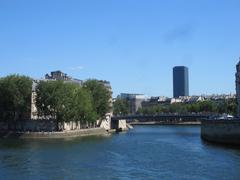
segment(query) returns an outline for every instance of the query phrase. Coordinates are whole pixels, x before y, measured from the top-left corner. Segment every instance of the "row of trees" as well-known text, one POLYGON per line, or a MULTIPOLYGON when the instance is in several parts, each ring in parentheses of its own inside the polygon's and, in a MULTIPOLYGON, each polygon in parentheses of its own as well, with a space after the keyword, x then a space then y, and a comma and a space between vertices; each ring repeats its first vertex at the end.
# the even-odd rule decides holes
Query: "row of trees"
MULTIPOLYGON (((155 105, 147 107, 144 107, 138 110, 137 114, 150 115, 168 113, 188 114, 191 113, 216 114, 221 114, 225 113, 235 115, 237 114, 237 104, 236 99, 230 99, 228 100, 223 100, 218 102, 214 101, 205 101, 188 104, 181 103, 177 103, 165 105, 155 105)), ((113 105, 114 115, 128 115, 130 112, 130 105, 128 101, 124 99, 118 98, 116 100, 113 105)))
POLYGON ((217 114, 221 114, 225 113, 235 115, 237 114, 237 104, 235 99, 231 99, 229 100, 224 100, 220 102, 210 101, 204 101, 191 104, 176 103, 169 105, 159 105, 148 107, 142 108, 138 110, 138 114, 152 114, 171 113, 176 113, 181 114, 194 113, 217 114))
MULTIPOLYGON (((74 121, 93 122, 104 117, 106 113, 110 111, 110 105, 109 101, 111 98, 111 93, 103 84, 96 80, 88 80, 81 86, 73 83, 60 81, 41 81, 37 84, 36 89, 36 104, 38 115, 44 118, 49 118, 57 120, 58 122, 67 121, 74 121)), ((32 86, 33 81, 30 77, 15 75, 11 75, 0 79, 0 120, 5 121, 15 122, 19 120, 25 119, 30 117, 31 110, 31 106, 32 86)))
POLYGON ((106 113, 110 111, 110 105, 109 101, 111 97, 110 91, 101 83, 96 80, 87 80, 82 87, 76 84, 72 83, 68 83, 61 81, 43 81, 39 82, 36 88, 36 103, 39 115, 45 117, 54 117, 57 121, 64 122, 72 121, 93 122, 104 117, 106 113))

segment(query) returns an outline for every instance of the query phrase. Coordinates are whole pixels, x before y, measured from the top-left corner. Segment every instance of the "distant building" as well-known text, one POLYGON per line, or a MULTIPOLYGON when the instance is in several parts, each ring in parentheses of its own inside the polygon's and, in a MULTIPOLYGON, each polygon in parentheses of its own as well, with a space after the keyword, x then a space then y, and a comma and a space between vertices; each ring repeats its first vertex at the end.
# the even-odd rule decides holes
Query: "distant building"
POLYGON ((189 75, 188 68, 184 66, 177 66, 173 68, 173 97, 176 98, 180 97, 181 96, 189 96, 189 75))
POLYGON ((138 110, 140 108, 142 108, 142 104, 145 99, 145 96, 142 94, 133 94, 123 93, 121 94, 120 94, 119 98, 125 99, 129 102, 130 106, 130 112, 131 114, 135 114, 138 110))
POLYGON ((172 98, 170 104, 179 103, 183 103, 183 100, 180 98, 172 98))
POLYGON ((231 99, 235 99, 236 97, 236 95, 234 94, 215 94, 211 95, 201 95, 204 99, 214 101, 222 101, 231 99))
POLYGON ((202 96, 190 96, 190 99, 189 97, 188 103, 191 103, 189 104, 194 103, 201 102, 205 100, 202 96))
POLYGON ((78 79, 73 78, 69 76, 65 73, 62 73, 64 72, 57 70, 59 71, 55 71, 51 72, 50 76, 49 74, 46 74, 45 76, 45 80, 58 80, 67 82, 71 82, 81 85, 83 84, 83 81, 78 79))
POLYGON ((112 88, 110 82, 105 80, 99 80, 97 81, 105 86, 105 88, 107 88, 112 94, 112 88))
POLYGON ((238 110, 237 114, 239 118, 240 116, 240 60, 239 62, 236 66, 236 72, 237 70, 236 75, 236 94, 238 106, 238 110))
POLYGON ((171 101, 171 98, 166 97, 162 96, 158 96, 156 97, 151 97, 142 102, 142 108, 146 108, 162 105, 162 106, 166 105, 169 105, 171 101))
POLYGON ((54 80, 61 80, 66 81, 71 79, 71 77, 67 76, 67 74, 62 72, 58 70, 59 71, 55 71, 51 72, 50 76, 49 74, 47 74, 45 75, 45 79, 48 79, 51 80, 49 79, 54 80))

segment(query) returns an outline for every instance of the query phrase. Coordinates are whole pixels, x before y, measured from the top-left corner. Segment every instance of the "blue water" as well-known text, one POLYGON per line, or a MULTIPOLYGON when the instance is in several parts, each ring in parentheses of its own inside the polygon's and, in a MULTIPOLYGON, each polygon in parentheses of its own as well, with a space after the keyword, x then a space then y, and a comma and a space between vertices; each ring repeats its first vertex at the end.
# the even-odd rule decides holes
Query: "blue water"
POLYGON ((235 147, 228 147, 212 145, 201 141, 200 136, 200 128, 196 126, 135 126, 135 128, 127 133, 123 133, 105 137, 96 137, 55 140, 0 140, 0 179, 17 179, 21 180, 28 179, 123 179, 187 179, 191 180, 196 179, 205 180, 210 179, 219 180, 223 179, 230 180, 240 180, 240 149, 235 147))

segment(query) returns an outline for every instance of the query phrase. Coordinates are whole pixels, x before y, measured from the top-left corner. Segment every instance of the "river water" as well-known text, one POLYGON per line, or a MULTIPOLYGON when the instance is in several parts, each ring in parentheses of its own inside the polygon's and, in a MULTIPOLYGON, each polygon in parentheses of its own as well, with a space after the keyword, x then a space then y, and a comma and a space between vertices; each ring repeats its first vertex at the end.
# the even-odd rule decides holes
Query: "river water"
POLYGON ((128 132, 105 137, 95 137, 55 140, 0 140, 0 179, 15 179, 19 180, 30 179, 97 179, 103 180, 108 179, 180 179, 188 180, 199 179, 205 180, 209 179, 218 180, 224 179, 229 180, 240 180, 240 149, 235 147, 228 147, 212 145, 201 141, 200 136, 200 127, 196 126, 135 126, 134 129, 128 132))

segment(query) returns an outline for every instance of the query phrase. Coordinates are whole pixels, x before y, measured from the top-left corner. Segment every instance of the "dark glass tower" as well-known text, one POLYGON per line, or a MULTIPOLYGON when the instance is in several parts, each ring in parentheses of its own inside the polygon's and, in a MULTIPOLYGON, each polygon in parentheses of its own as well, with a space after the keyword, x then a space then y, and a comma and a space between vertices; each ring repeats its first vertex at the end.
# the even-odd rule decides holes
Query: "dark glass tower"
POLYGON ((173 94, 174 98, 178 98, 180 96, 189 96, 189 77, 188 68, 184 66, 177 66, 173 68, 173 94))

